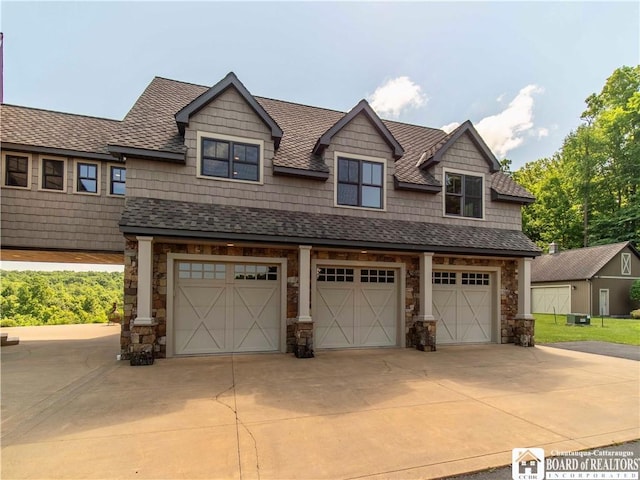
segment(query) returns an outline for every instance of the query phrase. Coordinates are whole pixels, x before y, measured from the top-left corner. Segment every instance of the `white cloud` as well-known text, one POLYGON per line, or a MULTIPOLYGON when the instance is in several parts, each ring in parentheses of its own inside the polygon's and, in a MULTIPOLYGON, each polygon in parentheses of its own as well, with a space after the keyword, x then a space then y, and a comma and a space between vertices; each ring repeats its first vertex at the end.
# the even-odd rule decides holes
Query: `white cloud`
POLYGON ((411 108, 416 108, 426 104, 427 100, 427 96, 423 93, 421 87, 413 82, 406 76, 402 76, 389 80, 381 86, 377 88, 373 94, 369 96, 368 100, 371 106, 379 115, 397 118, 404 109, 411 108))
MULTIPOLYGON (((535 136, 539 139, 549 135, 549 129, 544 127, 534 128, 533 120, 534 94, 543 93, 543 89, 536 85, 528 85, 520 90, 516 96, 505 109, 494 115, 488 116, 475 123, 475 127, 492 151, 500 158, 506 157, 507 153, 524 143, 525 135, 535 136)), ((458 123, 454 122, 441 127, 441 129, 448 133, 458 126, 458 123)), ((504 99, 504 95, 497 98, 498 103, 504 99)))
POLYGON ((536 134, 538 139, 545 137, 547 137, 549 134, 549 129, 544 127, 541 127, 537 129, 536 134))
POLYGON ((457 128, 461 124, 458 122, 452 122, 452 123, 445 125, 441 127, 441 130, 445 131, 447 134, 451 132, 457 128))
MULTIPOLYGON (((543 89, 536 85, 528 85, 520 90, 516 96, 502 112, 486 117, 480 120, 475 126, 478 131, 488 145, 498 157, 505 157, 508 152, 523 144, 525 133, 532 130, 534 126, 533 119, 534 94, 542 93, 543 89)), ((548 129, 539 127, 536 132, 539 138, 548 135, 548 129)))

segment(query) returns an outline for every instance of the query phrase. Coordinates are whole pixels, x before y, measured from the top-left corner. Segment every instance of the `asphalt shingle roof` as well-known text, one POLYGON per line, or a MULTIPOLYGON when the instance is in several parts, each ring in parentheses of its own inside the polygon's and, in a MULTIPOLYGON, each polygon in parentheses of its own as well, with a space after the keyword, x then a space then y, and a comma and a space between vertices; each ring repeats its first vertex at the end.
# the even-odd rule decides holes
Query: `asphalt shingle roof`
POLYGON ((400 250, 422 250, 499 255, 539 255, 540 249, 520 231, 372 218, 308 213, 304 212, 185 202, 135 197, 127 198, 120 224, 121 230, 126 234, 158 234, 196 238, 236 239, 270 241, 297 244, 306 242, 318 245, 353 246, 360 248, 392 248, 400 250))
POLYGON ((107 141, 116 130, 120 122, 116 120, 79 115, 12 105, 4 104, 0 106, 0 137, 3 142, 35 147, 44 147, 92 153, 107 154, 107 141))
MULTIPOLYGON (((182 154, 185 149, 174 118, 174 114, 210 88, 208 87, 155 77, 129 112, 108 143, 115 145, 182 154)), ((323 159, 312 153, 315 144, 320 137, 347 113, 267 98, 253 96, 283 130, 283 137, 273 160, 275 166, 286 167, 325 173, 329 170, 323 159)), ((421 170, 417 165, 426 152, 432 155, 450 138, 443 130, 386 120, 381 120, 404 149, 404 155, 395 162, 395 174, 398 181, 413 184, 432 186, 441 185, 428 170, 421 170)), ((533 200, 533 196, 507 176, 493 174, 491 187, 498 193, 533 200)))
POLYGON ((540 256, 532 262, 531 277, 531 282, 546 282, 589 279, 596 275, 604 266, 622 250, 628 246, 630 242, 622 242, 613 244, 562 251, 555 254, 548 254, 540 256))

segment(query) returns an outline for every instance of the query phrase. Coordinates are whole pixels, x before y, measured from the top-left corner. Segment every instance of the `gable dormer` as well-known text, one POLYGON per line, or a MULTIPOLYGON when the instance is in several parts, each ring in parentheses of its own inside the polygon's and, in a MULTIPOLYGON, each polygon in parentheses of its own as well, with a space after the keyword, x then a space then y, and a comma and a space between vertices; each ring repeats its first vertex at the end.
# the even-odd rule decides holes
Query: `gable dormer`
POLYGON ((488 165, 491 173, 500 171, 500 164, 489 148, 473 126, 470 120, 467 120, 439 141, 424 152, 418 162, 417 166, 421 169, 427 169, 432 166, 441 162, 442 158, 453 145, 465 134, 476 147, 479 152, 488 165))
POLYGON ((329 146, 334 136, 360 114, 364 115, 370 122, 391 150, 393 156, 396 160, 404 155, 404 151, 402 147, 379 117, 373 110, 367 102, 363 99, 353 108, 339 120, 328 129, 324 133, 317 141, 313 149, 313 153, 317 155, 321 155, 325 149, 329 146))
POLYGON ((237 92, 251 108, 270 131, 276 149, 277 149, 283 136, 283 132, 276 122, 256 100, 237 77, 233 72, 229 72, 222 80, 189 103, 175 114, 175 118, 180 134, 184 135, 185 130, 189 123, 190 118, 212 102, 230 88, 234 88, 237 92))

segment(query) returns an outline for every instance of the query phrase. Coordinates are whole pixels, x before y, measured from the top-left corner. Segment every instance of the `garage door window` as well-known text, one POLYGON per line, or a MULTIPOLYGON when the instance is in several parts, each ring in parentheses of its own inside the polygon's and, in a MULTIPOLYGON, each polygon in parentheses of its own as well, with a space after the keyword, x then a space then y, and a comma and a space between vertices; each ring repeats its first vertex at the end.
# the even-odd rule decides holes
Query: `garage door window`
POLYGON ((490 285, 490 275, 487 273, 468 273, 464 272, 462 275, 462 285, 481 285, 486 286, 490 285))
POLYGON ((435 270, 432 274, 432 283, 438 285, 452 285, 456 284, 456 272, 435 272, 435 270))
POLYGON ((240 280, 277 280, 278 278, 276 266, 259 265, 251 264, 239 264, 234 266, 235 279, 240 280))
POLYGON ((354 282, 354 269, 350 268, 318 268, 317 279, 320 282, 354 282))
POLYGON ((205 263, 198 263, 180 262, 178 267, 179 273, 179 278, 184 279, 225 279, 226 267, 224 264, 205 263))
POLYGON ((394 270, 363 269, 361 271, 361 283, 395 283, 395 274, 394 270))

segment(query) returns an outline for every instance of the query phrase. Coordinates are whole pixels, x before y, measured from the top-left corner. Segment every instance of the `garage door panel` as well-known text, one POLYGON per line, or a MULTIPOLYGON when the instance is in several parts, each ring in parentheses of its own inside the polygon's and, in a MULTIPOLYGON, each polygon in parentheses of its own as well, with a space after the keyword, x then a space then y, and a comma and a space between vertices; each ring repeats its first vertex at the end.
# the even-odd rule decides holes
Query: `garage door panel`
POLYGON ((329 267, 320 268, 316 285, 314 305, 315 343, 317 348, 335 348, 392 346, 397 344, 398 300, 397 271, 393 269, 365 268, 353 267, 345 268, 329 267))
POLYGON ((395 345, 396 341, 397 294, 396 289, 388 285, 383 284, 375 286, 371 285, 362 288, 362 301, 360 307, 360 343, 364 346, 386 346, 395 345))
POLYGON ((434 315, 438 321, 437 328, 437 342, 441 344, 468 343, 484 343, 492 341, 492 291, 489 274, 478 272, 439 272, 434 277, 435 281, 443 283, 433 285, 433 307, 434 315))
POLYGON ((564 286, 533 287, 531 291, 532 313, 550 313, 565 314, 570 313, 571 303, 571 287, 568 285, 564 286))
POLYGON ((455 342, 458 336, 457 329, 457 296, 456 291, 453 287, 445 288, 436 288, 434 285, 433 294, 433 306, 434 316, 438 319, 437 330, 437 343, 451 343, 455 342))
POLYGON ((234 351, 266 351, 278 349, 279 327, 279 298, 277 294, 279 290, 276 285, 251 285, 234 286, 234 351))
POLYGON ((280 343, 280 289, 277 267, 268 265, 233 264, 180 261, 176 266, 176 276, 173 327, 174 353, 178 355, 260 351, 278 351, 280 343))
POLYGON ((225 323, 226 311, 226 287, 216 287, 206 286, 198 283, 189 285, 180 285, 177 290, 175 317, 175 334, 176 354, 189 354, 202 353, 206 351, 224 351, 225 345, 226 327, 225 323))
POLYGON ((319 347, 334 348, 354 345, 354 316, 355 312, 354 293, 354 287, 352 283, 342 283, 336 285, 324 284, 322 288, 318 290, 318 307, 317 311, 318 319, 316 329, 316 334, 318 337, 317 343, 319 347))

